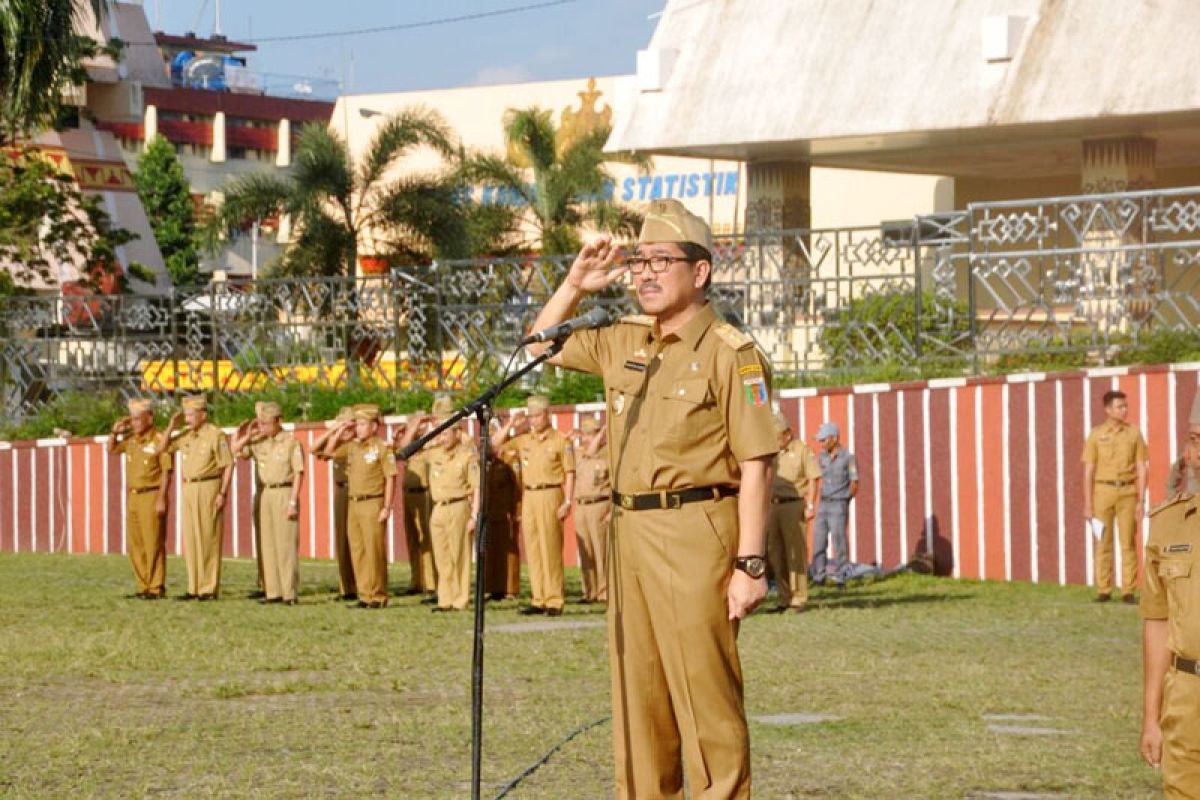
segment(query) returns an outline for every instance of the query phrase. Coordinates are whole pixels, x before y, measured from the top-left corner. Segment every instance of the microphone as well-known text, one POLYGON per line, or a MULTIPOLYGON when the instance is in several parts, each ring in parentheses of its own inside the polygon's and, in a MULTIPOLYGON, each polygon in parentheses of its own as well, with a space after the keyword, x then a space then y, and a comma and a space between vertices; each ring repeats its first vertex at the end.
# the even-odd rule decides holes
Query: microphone
POLYGON ((603 327, 613 322, 606 310, 600 307, 595 307, 587 313, 528 335, 521 340, 521 346, 537 343, 553 341, 567 337, 576 331, 603 327))

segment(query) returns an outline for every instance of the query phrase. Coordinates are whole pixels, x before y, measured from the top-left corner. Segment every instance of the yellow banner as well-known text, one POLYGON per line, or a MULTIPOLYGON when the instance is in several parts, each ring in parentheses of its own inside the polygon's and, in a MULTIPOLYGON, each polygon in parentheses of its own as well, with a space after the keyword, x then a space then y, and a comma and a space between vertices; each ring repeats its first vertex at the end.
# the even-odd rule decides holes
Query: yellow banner
MULTIPOLYGON (((344 358, 331 363, 266 367, 239 368, 232 360, 223 360, 213 361, 178 361, 166 360, 144 361, 140 363, 142 392, 202 391, 257 392, 292 383, 311 384, 329 388, 345 387, 350 377, 344 358)), ((423 364, 416 368, 407 360, 397 361, 385 358, 372 365, 357 362, 354 368, 360 383, 386 389, 399 385, 403 388, 438 389, 438 374, 431 366, 423 364)), ((465 364, 459 358, 448 356, 443 359, 442 368, 447 389, 461 388, 465 364)))

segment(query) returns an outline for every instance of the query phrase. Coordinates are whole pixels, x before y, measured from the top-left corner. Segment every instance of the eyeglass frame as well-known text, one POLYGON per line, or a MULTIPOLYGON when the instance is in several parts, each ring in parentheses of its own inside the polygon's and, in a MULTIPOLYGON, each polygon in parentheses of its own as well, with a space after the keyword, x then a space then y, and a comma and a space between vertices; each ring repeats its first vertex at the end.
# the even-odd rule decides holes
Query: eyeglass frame
POLYGON ((697 263, 703 259, 692 258, 684 256, 655 255, 650 257, 640 256, 633 256, 625 260, 624 264, 632 275, 636 276, 642 274, 646 268, 650 269, 651 274, 661 274, 667 271, 672 264, 678 262, 697 263), (661 269, 655 269, 653 265, 655 261, 662 263, 661 269), (640 268, 635 268, 634 263, 642 264, 640 268))

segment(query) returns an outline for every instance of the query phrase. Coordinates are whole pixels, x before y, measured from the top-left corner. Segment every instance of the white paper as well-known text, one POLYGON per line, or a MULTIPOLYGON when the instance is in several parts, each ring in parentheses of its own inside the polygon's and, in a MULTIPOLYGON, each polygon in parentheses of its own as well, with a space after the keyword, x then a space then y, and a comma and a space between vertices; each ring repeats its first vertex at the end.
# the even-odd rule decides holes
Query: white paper
POLYGON ((1104 522, 1098 518, 1092 517, 1089 521, 1089 527, 1096 540, 1101 540, 1104 532, 1104 522))

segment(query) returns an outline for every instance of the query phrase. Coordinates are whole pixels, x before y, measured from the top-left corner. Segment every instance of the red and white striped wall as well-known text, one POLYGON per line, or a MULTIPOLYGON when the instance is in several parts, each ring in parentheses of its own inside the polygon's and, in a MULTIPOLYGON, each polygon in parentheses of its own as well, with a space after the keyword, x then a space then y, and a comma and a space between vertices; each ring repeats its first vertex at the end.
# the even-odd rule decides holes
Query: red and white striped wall
MULTIPOLYGON (((822 420, 838 422, 846 446, 857 455, 861 487, 850 520, 851 559, 892 567, 924 549, 934 552, 941 572, 958 577, 1082 584, 1093 582, 1092 555, 1082 509, 1082 448, 1088 430, 1102 419, 1101 396, 1114 387, 1129 395, 1130 420, 1144 432, 1150 455, 1149 508, 1164 498, 1167 473, 1186 436, 1186 421, 1200 378, 1200 363, 860 386, 841 389, 798 389, 781 391, 779 406, 810 445, 822 420)), ((124 553, 124 479, 121 458, 107 455, 104 437, 0 444, 0 552, 124 553)), ((332 479, 328 465, 309 454, 301 515, 301 557, 327 559, 333 556, 332 479)), ((233 513, 226 513, 225 553, 235 558, 255 555, 251 515, 254 467, 239 459, 229 500, 233 513)), ((576 427, 581 415, 603 411, 602 403, 555 410, 553 425, 564 432, 576 427)), ((389 526, 389 555, 394 561, 407 559, 399 506, 389 526)), ((324 428, 306 424, 293 429, 308 453, 324 428)), ((180 553, 181 533, 174 507, 168 520, 170 553, 180 553)), ((573 530, 568 526, 563 558, 570 564, 578 562, 573 530)))

